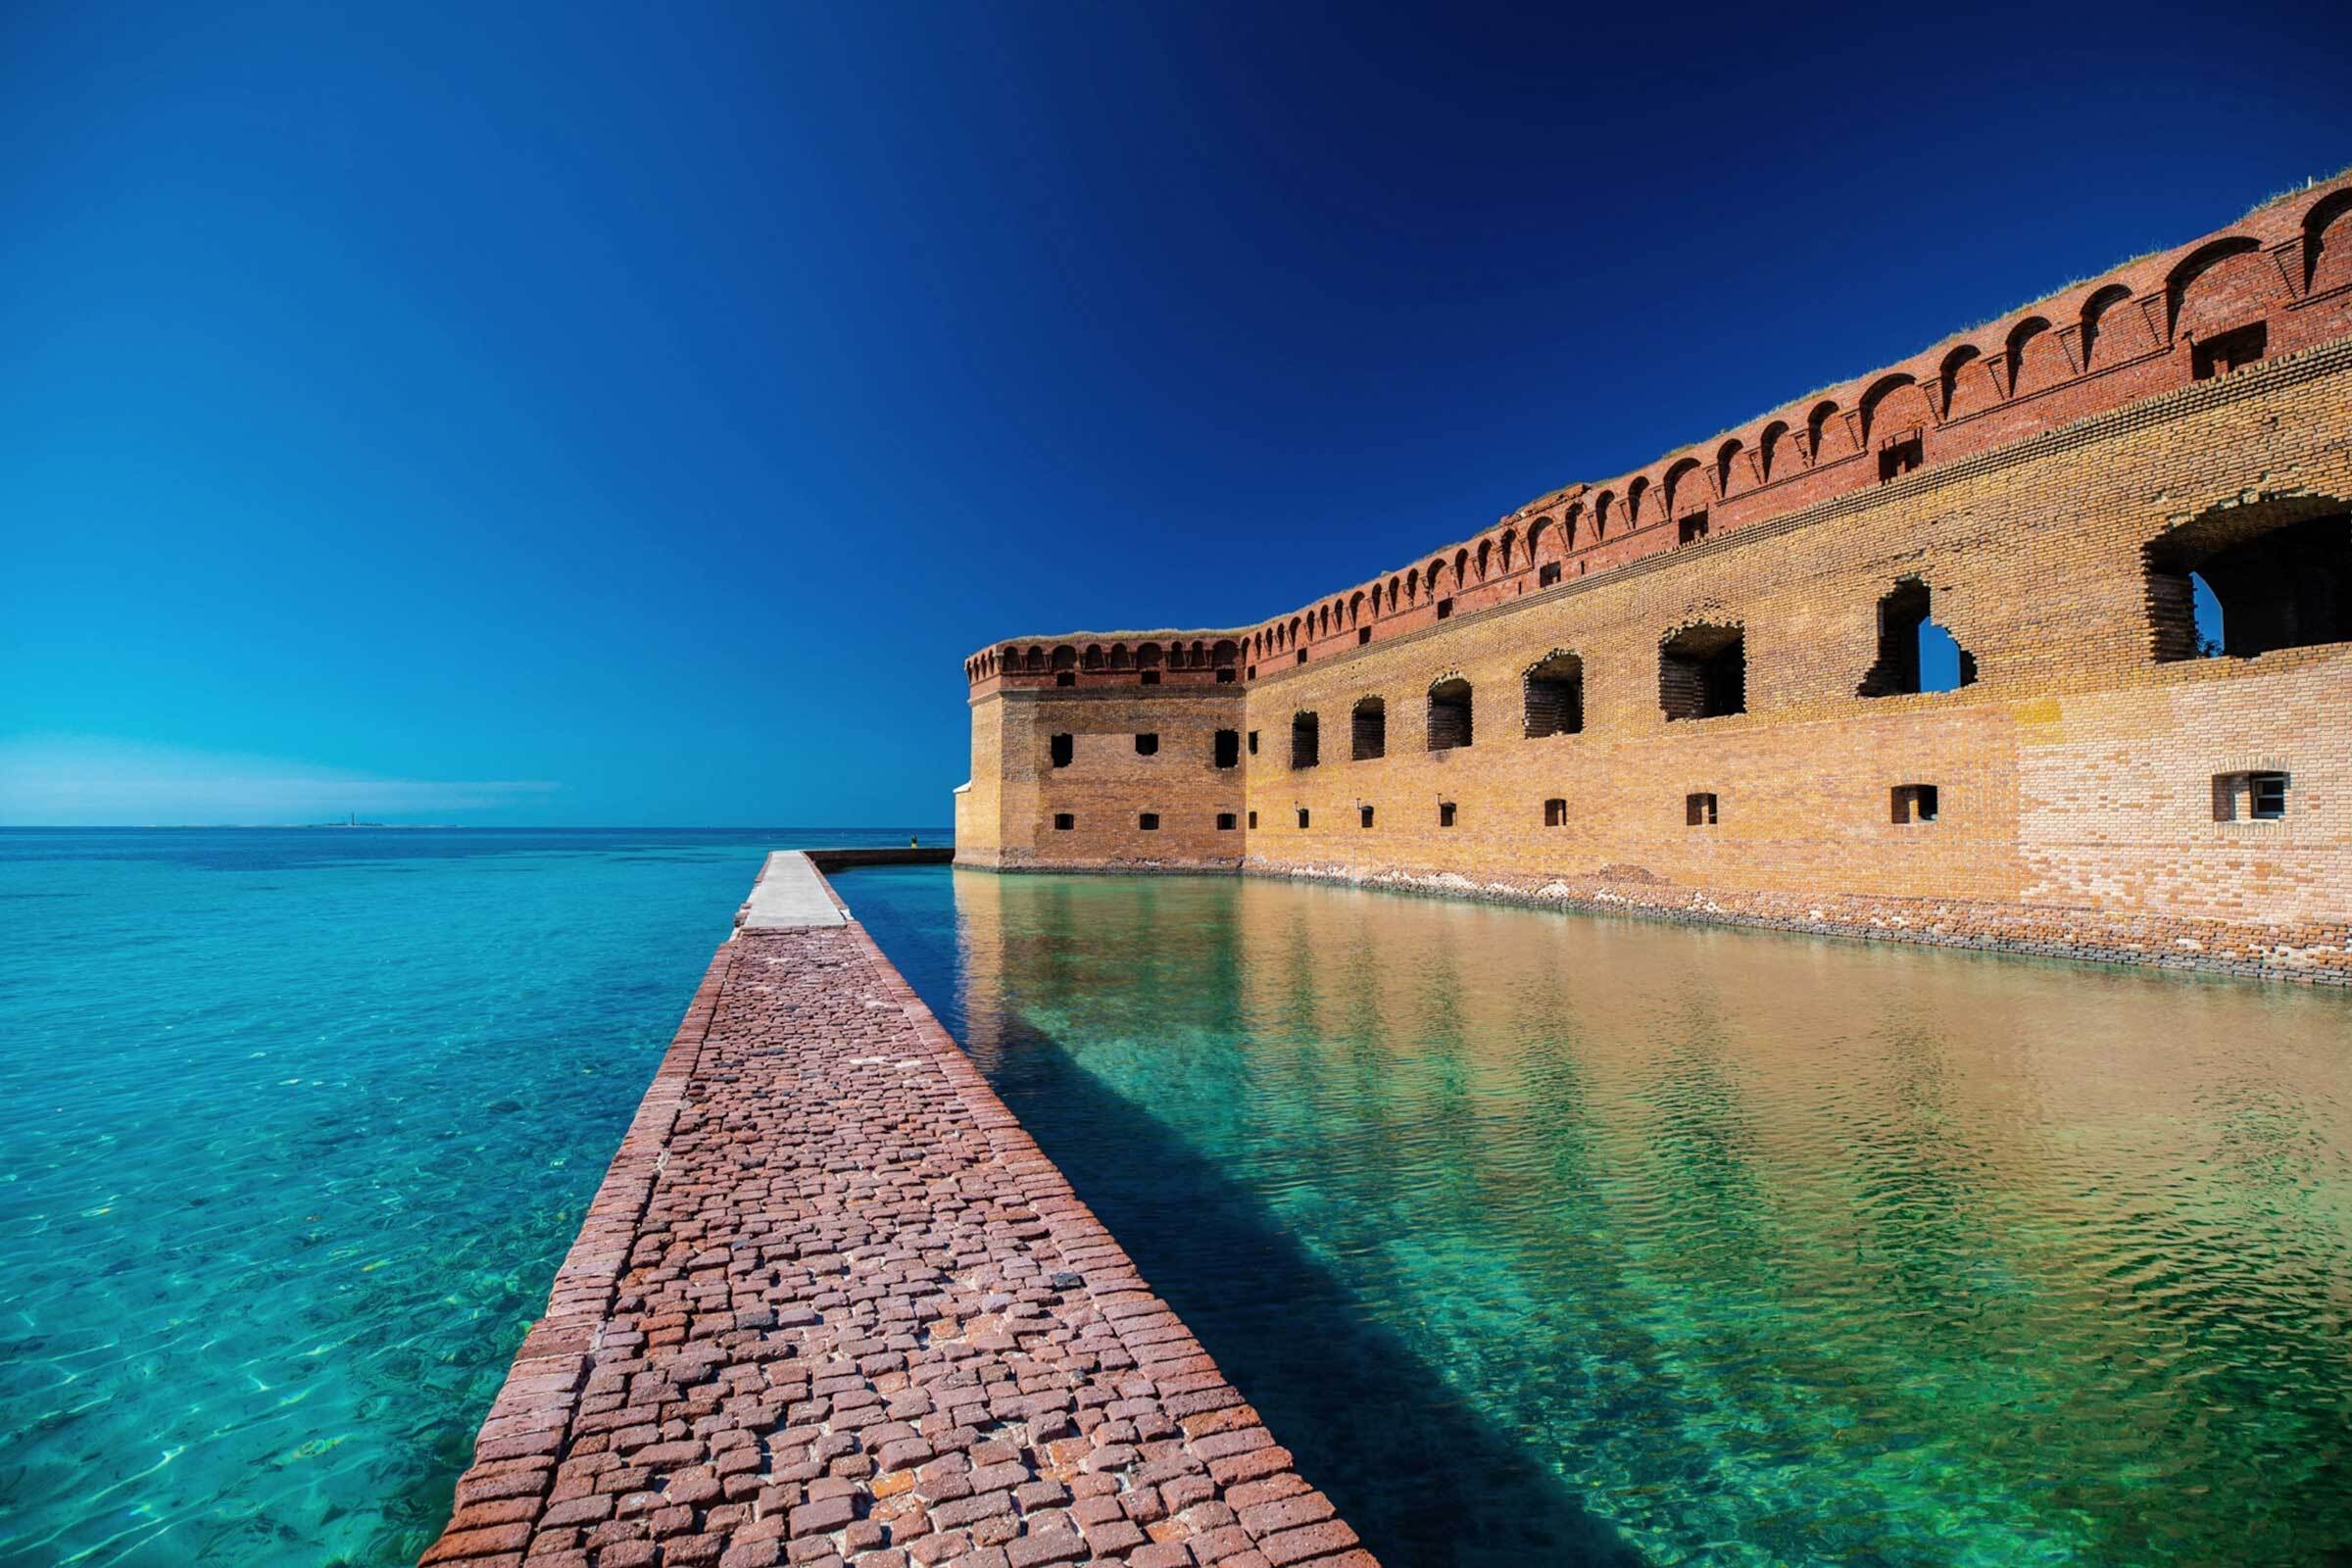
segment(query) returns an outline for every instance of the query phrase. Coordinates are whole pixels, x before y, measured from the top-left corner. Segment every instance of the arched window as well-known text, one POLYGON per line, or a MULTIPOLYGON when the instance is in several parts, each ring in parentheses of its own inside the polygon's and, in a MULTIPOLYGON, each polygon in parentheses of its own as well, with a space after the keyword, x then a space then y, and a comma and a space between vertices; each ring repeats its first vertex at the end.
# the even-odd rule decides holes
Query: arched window
POLYGON ((1367 696, 1356 701, 1351 713, 1351 751, 1353 759, 1359 760, 1377 759, 1385 756, 1385 702, 1377 696, 1367 696))
POLYGON ((1292 728, 1292 748, 1291 766, 1295 770, 1316 767, 1319 762, 1319 715, 1312 711, 1295 712, 1292 728))
POLYGON ((1523 686, 1524 734, 1530 738, 1581 733, 1584 726, 1584 678, 1581 657, 1563 650, 1556 650, 1525 672, 1523 686))
POLYGON ((2218 509, 2170 529, 2145 546, 2144 555, 2157 662, 2220 656, 2248 658, 2282 649, 2352 641, 2352 510, 2340 499, 2314 497, 2218 509))
POLYGON ((1665 639, 1660 652, 1660 706, 1668 721, 1704 718, 1745 712, 1745 664, 1743 627, 1703 623, 1684 628, 1665 639))
POLYGON ((1471 685, 1460 677, 1439 680, 1428 693, 1428 750, 1435 752, 1469 747, 1473 741, 1473 693, 1471 685))

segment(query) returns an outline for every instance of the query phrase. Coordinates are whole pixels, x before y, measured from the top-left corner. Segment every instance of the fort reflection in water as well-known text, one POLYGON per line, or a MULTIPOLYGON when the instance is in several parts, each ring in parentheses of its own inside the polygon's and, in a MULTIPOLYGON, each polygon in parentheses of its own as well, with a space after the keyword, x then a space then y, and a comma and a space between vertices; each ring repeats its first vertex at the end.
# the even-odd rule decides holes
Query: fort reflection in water
POLYGON ((1718 929, 1624 922, 1242 878, 1061 877, 898 871, 846 874, 840 890, 1065 1172, 1373 1547, 1391 1562, 1469 1562, 1543 1547, 1556 1560, 1950 1563, 2312 1561, 2352 1544, 2352 1012, 2339 995, 1718 929))

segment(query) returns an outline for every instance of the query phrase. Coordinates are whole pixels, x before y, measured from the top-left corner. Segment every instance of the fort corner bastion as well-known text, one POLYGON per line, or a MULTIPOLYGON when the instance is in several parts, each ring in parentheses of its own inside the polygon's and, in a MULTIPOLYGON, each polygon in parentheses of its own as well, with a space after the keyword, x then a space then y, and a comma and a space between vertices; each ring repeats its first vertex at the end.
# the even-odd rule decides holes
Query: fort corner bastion
POLYGON ((956 795, 956 863, 993 869, 1225 871, 1320 878, 1560 906, 2352 983, 2352 176, 2268 202, 2230 228, 2068 288, 1994 322, 1624 474, 1547 493, 1477 534, 1273 617, 1230 628, 1010 637, 968 658, 972 777, 956 795), (2200 584, 2222 607, 2218 646, 2193 613, 2200 584), (1923 669, 1921 624, 1944 655, 1923 669))

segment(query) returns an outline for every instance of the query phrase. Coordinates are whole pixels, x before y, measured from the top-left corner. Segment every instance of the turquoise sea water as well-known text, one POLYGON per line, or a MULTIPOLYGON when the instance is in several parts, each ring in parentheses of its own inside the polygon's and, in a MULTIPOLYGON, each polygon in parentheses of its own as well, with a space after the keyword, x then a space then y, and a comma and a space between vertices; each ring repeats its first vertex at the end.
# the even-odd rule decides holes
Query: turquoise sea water
POLYGON ((1498 908, 1344 890, 1207 878, 1064 878, 870 869, 837 886, 1057 1163, 1388 1564, 1917 1565, 1922 1568, 2352 1563, 2352 998, 2329 992, 1498 908))
POLYGON ((685 1005, 768 848, 797 843, 906 843, 906 832, 561 833, 215 830, 0 834, 0 1564, 408 1565, 438 1531, 476 1427, 685 1005))
MULTIPOLYGON (((2343 1563, 2352 1536, 2352 999, 2330 993, 1577 917, 1233 879, 998 877, 931 869, 848 872, 840 890, 1151 1276, 1389 1563, 2027 1564, 2343 1563)), ((799 841, 904 843, 905 833, 0 833, 0 1564, 406 1564, 437 1529, 476 1425, 695 984, 767 847, 799 841)))

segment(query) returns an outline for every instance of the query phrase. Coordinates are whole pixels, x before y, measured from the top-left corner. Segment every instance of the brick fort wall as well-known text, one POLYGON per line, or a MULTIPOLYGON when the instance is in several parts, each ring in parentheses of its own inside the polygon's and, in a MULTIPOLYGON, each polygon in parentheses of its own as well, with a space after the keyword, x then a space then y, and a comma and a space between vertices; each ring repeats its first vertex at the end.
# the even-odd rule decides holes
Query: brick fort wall
POLYGON ((2319 978, 2352 979, 2352 745, 2343 716, 2352 688, 2352 179, 2267 205, 2230 229, 2071 289, 2000 322, 1616 480, 1556 490, 1469 540, 1306 609, 1245 628, 1013 638, 970 659, 973 780, 957 797, 958 862, 1002 869, 1245 869, 1588 906, 2319 978), (1950 636, 1966 685, 1921 679, 1913 629, 1925 617, 1950 636), (2199 648, 2190 604, 2199 585, 2221 602, 2225 646, 2199 648))

